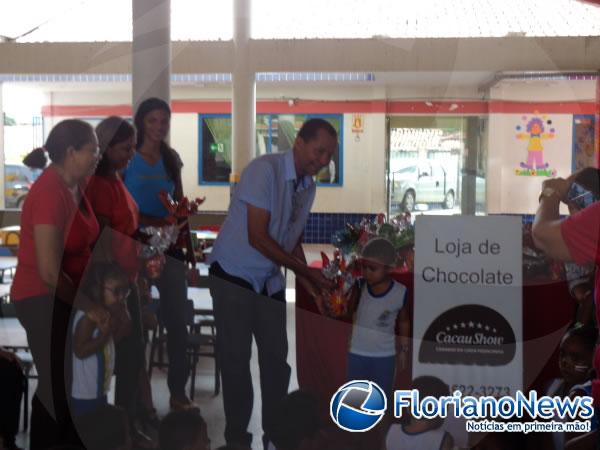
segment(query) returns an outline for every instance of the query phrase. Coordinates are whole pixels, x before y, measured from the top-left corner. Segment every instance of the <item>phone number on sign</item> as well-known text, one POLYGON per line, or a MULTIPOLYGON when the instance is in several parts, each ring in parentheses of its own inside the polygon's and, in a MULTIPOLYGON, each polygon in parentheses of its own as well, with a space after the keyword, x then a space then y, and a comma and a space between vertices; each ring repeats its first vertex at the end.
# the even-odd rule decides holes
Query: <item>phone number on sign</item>
POLYGON ((495 397, 510 396, 511 394, 511 388, 508 386, 477 385, 471 385, 454 384, 452 387, 451 392, 460 391, 463 396, 491 396, 495 397))

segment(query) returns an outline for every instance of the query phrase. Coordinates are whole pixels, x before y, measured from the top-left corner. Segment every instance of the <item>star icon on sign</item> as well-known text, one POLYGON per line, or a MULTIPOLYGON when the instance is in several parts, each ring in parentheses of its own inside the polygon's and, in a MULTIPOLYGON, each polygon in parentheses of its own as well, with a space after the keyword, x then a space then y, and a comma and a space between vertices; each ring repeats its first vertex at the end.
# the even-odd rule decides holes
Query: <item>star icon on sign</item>
POLYGON ((484 327, 486 331, 489 331, 490 329, 490 327, 486 325, 485 327, 484 327))
POLYGON ((461 328, 465 328, 466 326, 467 325, 463 322, 462 324, 461 322, 461 328))
POLYGON ((454 323, 453 327, 456 331, 458 328, 459 327, 455 324, 454 323))
POLYGON ((494 327, 493 329, 493 332, 496 333, 497 333, 497 331, 494 327))
POLYGON ((474 328, 474 324, 471 320, 468 324, 469 328, 474 328))
POLYGON ((477 323, 477 328, 480 329, 482 328, 482 324, 481 323, 477 323))

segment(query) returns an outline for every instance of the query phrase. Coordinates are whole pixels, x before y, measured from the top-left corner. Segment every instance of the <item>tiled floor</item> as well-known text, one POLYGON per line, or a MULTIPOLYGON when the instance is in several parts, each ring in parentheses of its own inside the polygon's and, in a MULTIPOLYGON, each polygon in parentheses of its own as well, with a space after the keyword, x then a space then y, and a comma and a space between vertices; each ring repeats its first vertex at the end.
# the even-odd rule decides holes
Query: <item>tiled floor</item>
MULTIPOLYGON (((223 436, 225 425, 221 393, 216 398, 213 394, 214 386, 214 360, 210 358, 202 358, 199 363, 197 369, 195 396, 195 400, 199 405, 203 416, 207 422, 208 429, 212 449, 224 444, 223 436)), ((248 430, 254 435, 254 442, 253 449, 262 449, 261 440, 262 432, 260 412, 261 408, 259 378, 259 372, 257 360, 257 349, 253 343, 251 367, 255 397, 253 412, 248 430)), ((152 383, 154 401, 160 417, 168 413, 169 394, 166 385, 166 371, 157 370, 153 372, 152 383)), ((287 309, 288 313, 287 321, 289 352, 288 361, 292 369, 290 384, 290 390, 297 389, 295 339, 295 318, 294 303, 290 302, 287 309)), ((293 298, 294 291, 288 291, 288 298, 293 298)))
MULTIPOLYGON (((200 406, 202 415, 207 423, 209 436, 211 440, 211 447, 216 448, 224 443, 223 435, 225 424, 222 401, 222 393, 214 397, 214 360, 210 358, 201 358, 197 367, 195 394, 195 401, 200 406)), ((253 449, 262 450, 260 439, 262 435, 260 412, 261 408, 259 378, 259 371, 257 361, 257 352, 255 344, 253 344, 251 366, 255 397, 254 408, 249 427, 249 431, 255 436, 253 449)), ((169 394, 166 382, 166 370, 154 369, 151 379, 154 403, 161 418, 169 412, 169 394)), ((289 349, 288 362, 292 369, 290 384, 290 390, 297 389, 295 354, 295 320, 294 303, 289 301, 287 324, 289 349)), ((28 445, 28 434, 22 431, 17 438, 17 443, 26 449, 28 445)), ((35 390, 36 380, 30 380, 30 397, 35 390)), ((294 291, 289 289, 287 297, 293 299, 294 291)), ((189 394, 189 382, 185 392, 189 394)))
MULTIPOLYGON (((197 368, 195 395, 195 400, 201 408, 201 412, 207 423, 212 449, 224 444, 223 434, 225 425, 221 393, 218 397, 213 395, 214 385, 214 360, 210 358, 200 358, 197 368)), ((290 391, 298 388, 296 372, 295 313, 295 293, 294 286, 295 282, 293 273, 288 272, 287 277, 287 313, 287 325, 289 350, 288 361, 292 369, 290 384, 290 391)), ((260 413, 261 407, 260 397, 259 374, 256 347, 253 343, 251 366, 255 395, 254 408, 250 423, 249 430, 254 436, 253 449, 262 449, 261 440, 262 433, 260 413)), ((169 410, 169 394, 166 383, 166 370, 154 369, 152 377, 152 386, 154 402, 160 417, 166 415, 169 410)), ((315 244, 309 244, 304 247, 308 262, 321 258, 319 254, 322 249, 331 254, 331 246, 326 246, 315 244)), ((16 442, 26 449, 28 442, 28 434, 21 432, 16 442)), ((33 379, 30 383, 30 393, 34 392, 36 383, 33 379)), ((186 390, 189 394, 189 384, 186 390)))

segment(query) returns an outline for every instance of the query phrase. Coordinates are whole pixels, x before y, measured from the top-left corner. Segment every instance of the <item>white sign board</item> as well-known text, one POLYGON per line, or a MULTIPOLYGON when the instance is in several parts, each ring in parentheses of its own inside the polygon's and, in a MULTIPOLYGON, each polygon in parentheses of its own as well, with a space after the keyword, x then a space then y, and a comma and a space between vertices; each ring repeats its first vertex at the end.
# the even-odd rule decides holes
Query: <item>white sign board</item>
POLYGON ((523 380, 522 323, 522 237, 520 217, 457 217, 418 216, 416 220, 415 257, 415 280, 413 346, 413 378, 424 375, 436 376, 449 385, 452 392, 459 389, 465 395, 489 395, 493 396, 514 395, 515 390, 521 390, 523 380))

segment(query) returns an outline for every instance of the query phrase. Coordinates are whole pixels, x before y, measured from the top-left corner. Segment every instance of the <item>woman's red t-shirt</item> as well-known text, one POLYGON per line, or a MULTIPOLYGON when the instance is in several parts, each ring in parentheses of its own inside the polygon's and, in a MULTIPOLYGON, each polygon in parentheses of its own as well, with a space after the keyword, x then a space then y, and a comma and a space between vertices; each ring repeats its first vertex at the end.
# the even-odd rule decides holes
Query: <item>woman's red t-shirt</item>
MULTIPOLYGON (((595 302, 596 325, 600 324, 600 202, 597 202, 578 213, 571 216, 564 220, 561 224, 561 233, 564 241, 572 257, 576 263, 581 264, 594 263, 596 267, 595 278, 594 298, 595 302)), ((595 353, 594 363, 594 367, 597 372, 596 377, 592 385, 592 394, 596 408, 600 407, 600 367, 600 345, 597 345, 595 353)))
POLYGON ((11 300, 16 301, 36 296, 53 295, 40 276, 37 264, 34 231, 35 225, 55 225, 63 235, 63 244, 62 271, 68 275, 77 287, 86 269, 99 233, 99 226, 90 204, 81 187, 82 197, 79 208, 64 181, 53 167, 48 167, 32 186, 23 206, 21 217, 21 226, 17 268, 11 289, 11 300))
POLYGON ((104 229, 103 233, 110 232, 111 246, 113 257, 128 274, 131 280, 135 280, 139 266, 139 243, 132 238, 139 226, 139 210, 137 204, 122 181, 118 176, 114 177, 93 176, 90 180, 86 192, 95 214, 109 219, 111 231, 104 229))

